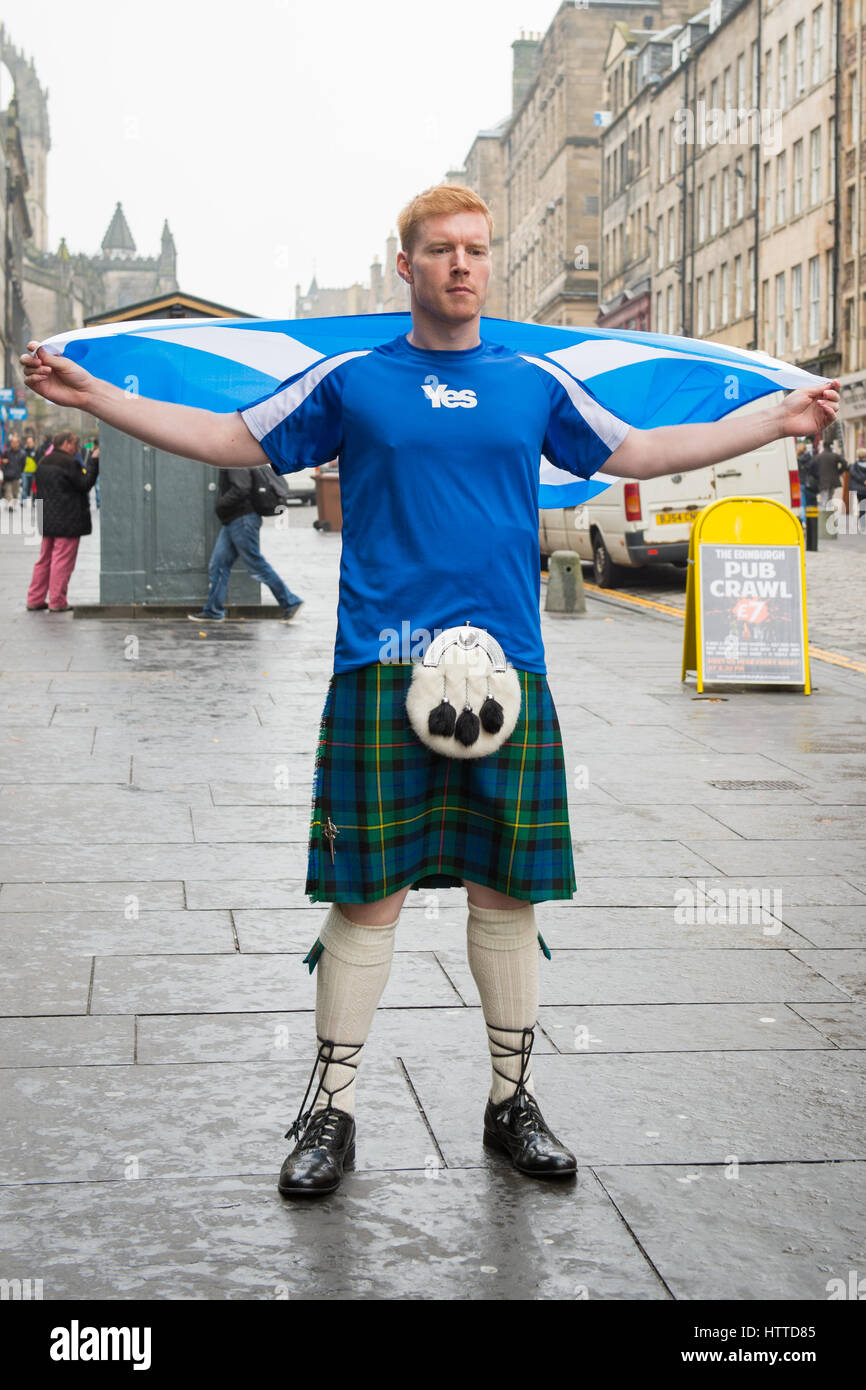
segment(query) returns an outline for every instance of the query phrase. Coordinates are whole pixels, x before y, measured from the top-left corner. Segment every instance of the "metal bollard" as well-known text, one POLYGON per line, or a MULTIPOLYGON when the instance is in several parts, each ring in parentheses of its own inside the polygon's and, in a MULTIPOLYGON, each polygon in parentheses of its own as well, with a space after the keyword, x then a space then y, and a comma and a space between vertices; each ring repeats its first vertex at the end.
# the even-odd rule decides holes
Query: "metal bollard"
POLYGON ((549 555, 548 580, 545 608, 546 612, 566 614, 585 613, 586 603, 582 571, 579 557, 574 551, 558 550, 549 555))
POLYGON ((819 506, 819 533, 822 538, 836 541, 838 528, 829 524, 831 519, 836 517, 836 509, 831 506, 824 508, 819 506))
POLYGON ((808 506, 805 508, 806 522, 805 530, 806 538, 806 551, 818 551, 818 506, 808 506))

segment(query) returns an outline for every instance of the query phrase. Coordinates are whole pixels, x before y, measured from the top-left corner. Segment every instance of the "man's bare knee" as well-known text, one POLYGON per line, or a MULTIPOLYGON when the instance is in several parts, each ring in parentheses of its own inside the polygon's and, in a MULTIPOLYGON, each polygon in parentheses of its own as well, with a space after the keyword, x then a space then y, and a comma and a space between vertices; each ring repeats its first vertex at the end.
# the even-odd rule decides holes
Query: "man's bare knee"
POLYGON ((363 903, 351 902, 338 904, 343 915, 356 924, 371 927, 390 925, 399 916, 410 887, 408 886, 375 902, 363 903))
POLYGON ((463 880, 463 884, 466 888, 469 902, 481 907, 506 909, 511 907, 516 909, 526 905, 526 900, 514 898, 492 889, 485 885, 474 883, 468 880, 463 880))

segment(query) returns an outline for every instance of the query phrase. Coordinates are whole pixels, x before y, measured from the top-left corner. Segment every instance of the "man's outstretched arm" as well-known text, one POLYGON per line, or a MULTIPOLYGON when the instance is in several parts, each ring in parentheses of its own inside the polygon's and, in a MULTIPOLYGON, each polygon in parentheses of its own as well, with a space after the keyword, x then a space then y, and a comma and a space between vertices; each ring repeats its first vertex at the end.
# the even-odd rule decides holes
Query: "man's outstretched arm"
POLYGON ((54 404, 84 411, 158 449, 219 467, 252 467, 270 463, 268 456, 251 433, 238 411, 222 413, 176 404, 165 403, 130 394, 93 376, 82 367, 61 355, 48 354, 33 341, 28 344, 28 352, 20 357, 25 385, 54 404))
POLYGON ((820 433, 837 417, 839 399, 838 380, 826 384, 792 391, 777 405, 742 416, 729 416, 716 422, 663 426, 648 430, 630 429, 623 441, 598 471, 602 475, 641 480, 692 470, 745 454, 779 438, 820 433))

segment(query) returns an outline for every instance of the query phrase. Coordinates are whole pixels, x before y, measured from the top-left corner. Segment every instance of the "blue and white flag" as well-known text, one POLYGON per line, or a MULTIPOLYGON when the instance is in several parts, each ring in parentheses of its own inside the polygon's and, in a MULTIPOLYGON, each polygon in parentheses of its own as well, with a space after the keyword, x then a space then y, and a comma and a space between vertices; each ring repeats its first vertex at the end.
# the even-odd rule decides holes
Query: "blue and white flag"
MULTIPOLYGON (((236 319, 131 320, 54 335, 40 344, 47 352, 65 354, 98 378, 148 398, 226 412, 246 407, 319 360, 347 351, 373 348, 411 330, 409 312, 288 320, 236 319)), ((482 317, 481 338, 524 354, 546 358, 569 374, 590 395, 619 418, 640 429, 691 422, 714 422, 746 403, 776 391, 827 384, 828 380, 759 352, 673 335, 587 327, 560 327, 482 317)), ((605 490, 612 480, 599 475, 587 482, 541 459, 539 503, 542 508, 578 505, 605 490)))

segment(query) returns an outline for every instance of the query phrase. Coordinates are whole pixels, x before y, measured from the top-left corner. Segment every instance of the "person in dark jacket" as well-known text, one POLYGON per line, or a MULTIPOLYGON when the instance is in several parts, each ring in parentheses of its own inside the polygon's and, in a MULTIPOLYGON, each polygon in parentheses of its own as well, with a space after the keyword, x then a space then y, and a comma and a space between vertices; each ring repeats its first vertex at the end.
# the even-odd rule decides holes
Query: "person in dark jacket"
POLYGON ((822 507, 829 507, 833 496, 839 485, 842 473, 846 471, 848 466, 846 460, 832 449, 827 442, 814 459, 818 474, 819 492, 819 502, 822 507))
POLYGON ((251 576, 268 586, 282 609, 284 619, 292 619, 304 600, 291 591, 261 553, 260 544, 261 519, 252 502, 253 469, 248 468, 220 469, 218 498, 215 507, 217 515, 223 524, 209 562, 210 589, 202 610, 195 614, 188 614, 190 620, 200 622, 219 622, 225 619, 225 603, 233 564, 240 558, 251 576))
POLYGON ((3 483, 3 499, 11 508, 19 497, 20 483, 26 460, 25 452, 21 446, 18 433, 12 433, 9 438, 9 448, 2 461, 3 483))
POLYGON ((36 479, 42 547, 34 569, 27 597, 28 610, 48 609, 54 612, 69 612, 71 608, 67 601, 67 586, 75 565, 81 536, 91 534, 92 528, 89 494, 98 473, 98 463, 84 464, 78 456, 78 437, 74 432, 64 431, 55 436, 53 449, 37 466, 36 479))
POLYGON ((35 452, 36 463, 38 464, 46 454, 52 451, 54 446, 53 442, 53 438, 50 433, 46 433, 41 443, 37 448, 35 452))
POLYGON ((856 459, 850 469, 850 487, 856 493, 858 514, 862 517, 866 504, 866 448, 861 447, 856 450, 856 459))

